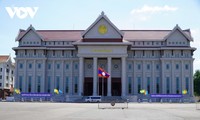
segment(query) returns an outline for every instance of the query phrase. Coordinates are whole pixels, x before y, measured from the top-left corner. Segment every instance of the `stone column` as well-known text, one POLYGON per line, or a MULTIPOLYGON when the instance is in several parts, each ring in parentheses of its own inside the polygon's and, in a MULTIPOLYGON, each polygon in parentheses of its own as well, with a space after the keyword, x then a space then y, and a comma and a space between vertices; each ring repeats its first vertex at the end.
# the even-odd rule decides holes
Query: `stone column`
POLYGON ((189 81, 189 91, 188 92, 190 96, 194 96, 194 86, 193 73, 193 63, 194 59, 192 59, 191 62, 190 67, 191 65, 190 70, 191 68, 190 72, 191 70, 189 81))
POLYGON ((184 70, 185 68, 184 67, 183 60, 181 60, 181 77, 179 83, 180 83, 180 87, 179 90, 181 95, 182 91, 182 90, 186 89, 184 87, 185 76, 184 78, 184 70))
POLYGON ((133 66, 133 78, 134 82, 133 86, 134 84, 133 90, 134 88, 134 95, 137 95, 138 93, 138 84, 136 74, 137 67, 136 69, 137 65, 136 67, 136 61, 134 59, 133 66))
POLYGON ((22 83, 22 91, 20 92, 27 92, 27 60, 25 60, 24 65, 24 77, 22 81, 23 85, 22 83))
POLYGON ((121 58, 122 62, 122 92, 121 96, 126 96, 126 57, 123 57, 121 58))
POLYGON ((82 96, 83 90, 83 78, 84 80, 83 75, 84 67, 83 62, 84 64, 84 58, 83 57, 79 57, 79 86, 78 84, 79 87, 78 92, 79 90, 78 95, 81 96, 82 96))
POLYGON ((53 62, 52 67, 53 71, 51 79, 51 93, 54 93, 55 85, 55 60, 53 60, 53 62))
POLYGON ((33 78, 31 82, 33 82, 30 84, 32 84, 31 88, 31 92, 36 92, 36 60, 34 60, 33 67, 33 78))
POLYGON ((70 73, 69 84, 69 95, 73 95, 73 59, 72 61, 71 59, 69 68, 71 69, 70 73))
POLYGON ((97 70, 98 72, 97 65, 97 57, 94 57, 93 60, 93 96, 96 96, 97 94, 97 70))
POLYGON ((19 76, 19 72, 18 74, 19 66, 18 68, 19 64, 18 66, 19 63, 17 59, 15 59, 15 64, 16 62, 15 66, 14 75, 14 83, 13 87, 19 89, 19 78, 18 80, 19 76))
POLYGON ((43 77, 41 77, 42 81, 41 79, 41 92, 45 92, 47 84, 46 83, 46 60, 44 58, 43 63, 43 74, 42 72, 43 76, 42 74, 43 77))
POLYGON ((65 84, 64 80, 65 82, 64 73, 64 67, 65 69, 64 64, 64 60, 62 60, 61 63, 61 69, 62 67, 61 72, 62 70, 61 75, 61 88, 60 88, 62 91, 64 95, 65 93, 65 84))
POLYGON ((155 71, 154 66, 155 68, 154 61, 152 61, 152 75, 151 79, 152 81, 151 86, 150 90, 151 88, 151 93, 148 93, 151 94, 153 93, 154 95, 156 92, 156 84, 155 71))
POLYGON ((170 86, 170 94, 176 94, 176 76, 174 74, 174 70, 175 72, 174 67, 175 66, 176 66, 174 62, 174 60, 172 60, 171 63, 171 73, 170 86))
POLYGON ((108 73, 110 74, 110 78, 109 76, 107 83, 108 81, 107 86, 107 96, 111 96, 111 71, 112 67, 111 66, 111 62, 112 58, 110 57, 108 57, 108 73))
MULTIPOLYGON (((142 77, 141 84, 142 82, 141 87, 141 88, 147 90, 147 81, 145 77, 146 75, 145 76, 146 68, 146 63, 143 59, 142 64, 142 77)), ((148 90, 148 92, 149 92, 149 91, 148 90)))
POLYGON ((166 94, 166 89, 164 88, 166 88, 164 74, 165 74, 164 69, 165 69, 164 66, 164 60, 161 60, 161 70, 162 68, 161 73, 161 84, 160 84, 162 89, 161 92, 161 94, 166 94))

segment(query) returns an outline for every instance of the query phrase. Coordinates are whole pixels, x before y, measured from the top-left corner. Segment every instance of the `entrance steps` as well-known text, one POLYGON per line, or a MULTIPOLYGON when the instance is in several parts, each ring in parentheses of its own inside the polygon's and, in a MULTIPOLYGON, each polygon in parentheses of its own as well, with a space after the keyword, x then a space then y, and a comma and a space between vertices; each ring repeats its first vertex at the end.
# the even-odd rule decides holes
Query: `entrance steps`
POLYGON ((127 101, 120 96, 103 96, 102 98, 102 102, 106 102, 107 103, 108 102, 109 103, 113 101, 116 102, 120 102, 118 103, 123 102, 127 101))
POLYGON ((72 95, 74 96, 66 96, 66 102, 78 102, 76 103, 81 102, 83 101, 83 97, 82 96, 78 96, 72 95))
POLYGON ((130 102, 137 102, 138 100, 138 96, 134 95, 132 96, 125 96, 121 98, 128 100, 126 101, 130 102))

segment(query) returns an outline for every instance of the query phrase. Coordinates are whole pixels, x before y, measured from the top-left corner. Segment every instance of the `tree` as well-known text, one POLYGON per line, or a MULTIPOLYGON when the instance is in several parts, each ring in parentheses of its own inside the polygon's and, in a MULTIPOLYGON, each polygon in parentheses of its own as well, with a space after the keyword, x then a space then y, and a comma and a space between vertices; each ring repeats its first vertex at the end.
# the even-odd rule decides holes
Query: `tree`
POLYGON ((200 96, 200 70, 197 70, 194 75, 193 77, 194 81, 194 92, 195 96, 200 96))

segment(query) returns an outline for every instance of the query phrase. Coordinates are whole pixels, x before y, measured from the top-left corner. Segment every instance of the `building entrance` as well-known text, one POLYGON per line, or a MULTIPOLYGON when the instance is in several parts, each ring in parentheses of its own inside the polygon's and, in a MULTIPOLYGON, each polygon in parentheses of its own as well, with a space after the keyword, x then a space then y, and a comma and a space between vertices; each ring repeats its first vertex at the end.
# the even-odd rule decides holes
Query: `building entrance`
POLYGON ((107 78, 98 78, 98 88, 97 86, 98 91, 98 95, 103 96, 107 96, 107 78))
POLYGON ((85 77, 84 84, 84 96, 91 96, 93 93, 93 78, 91 77, 87 77, 86 79, 85 77))
POLYGON ((111 93, 112 91, 112 96, 121 96, 121 78, 112 78, 112 84, 111 87, 112 85, 111 93))

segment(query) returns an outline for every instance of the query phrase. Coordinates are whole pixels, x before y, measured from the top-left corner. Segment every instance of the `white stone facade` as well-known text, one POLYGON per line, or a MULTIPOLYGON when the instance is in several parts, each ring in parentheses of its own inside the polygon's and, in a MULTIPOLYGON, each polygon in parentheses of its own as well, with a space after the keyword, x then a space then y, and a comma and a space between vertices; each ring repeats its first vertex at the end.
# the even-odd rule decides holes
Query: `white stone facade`
POLYGON ((21 30, 16 40, 19 42, 19 46, 13 48, 16 53, 16 87, 27 93, 46 93, 48 92, 53 94, 53 90, 56 88, 60 89, 64 95, 74 96, 91 95, 102 95, 102 87, 104 87, 104 91, 103 95, 108 96, 123 96, 140 95, 139 90, 143 89, 147 90, 150 94, 182 94, 182 90, 188 89, 188 96, 193 96, 193 52, 197 49, 190 47, 190 42, 193 40, 189 30, 182 30, 178 25, 172 30, 131 30, 120 30, 102 13, 92 25, 87 30, 61 31, 36 30, 31 26, 26 30, 21 30), (102 85, 101 78, 98 78, 98 67, 101 67, 111 75, 107 80, 104 80, 104 85, 102 85), (105 34, 98 34, 98 25, 105 25, 107 30, 105 34))
POLYGON ((0 98, 5 98, 6 95, 10 95, 10 92, 14 92, 9 90, 11 90, 12 89, 13 91, 15 79, 14 73, 15 67, 13 62, 12 61, 10 56, 8 55, 0 55, 0 98))

